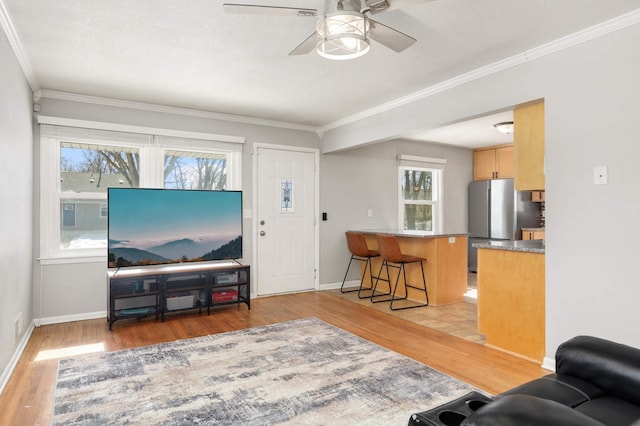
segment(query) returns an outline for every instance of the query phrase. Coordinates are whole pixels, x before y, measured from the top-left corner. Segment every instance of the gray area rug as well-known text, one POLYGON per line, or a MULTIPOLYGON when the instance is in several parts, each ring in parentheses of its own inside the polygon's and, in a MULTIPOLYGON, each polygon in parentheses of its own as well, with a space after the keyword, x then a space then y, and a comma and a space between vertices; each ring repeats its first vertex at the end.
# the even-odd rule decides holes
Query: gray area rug
POLYGON ((264 425, 282 424, 301 425, 406 425, 412 413, 429 409, 476 389, 443 373, 314 318, 310 318, 271 325, 120 351, 88 355, 60 361, 55 394, 53 425, 113 425, 134 424, 189 425, 196 424, 245 425, 249 424, 264 425))

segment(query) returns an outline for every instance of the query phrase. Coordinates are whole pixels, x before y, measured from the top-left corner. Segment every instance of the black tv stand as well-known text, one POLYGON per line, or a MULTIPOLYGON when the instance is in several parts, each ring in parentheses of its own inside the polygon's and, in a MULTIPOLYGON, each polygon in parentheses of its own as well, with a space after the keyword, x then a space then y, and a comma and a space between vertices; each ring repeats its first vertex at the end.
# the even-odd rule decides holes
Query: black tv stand
POLYGON ((186 311, 211 312, 212 307, 245 303, 250 310, 250 267, 234 260, 225 262, 211 263, 191 263, 133 268, 120 268, 108 272, 108 318, 110 331, 115 322, 122 319, 146 317, 153 315, 164 321, 169 314, 186 311))

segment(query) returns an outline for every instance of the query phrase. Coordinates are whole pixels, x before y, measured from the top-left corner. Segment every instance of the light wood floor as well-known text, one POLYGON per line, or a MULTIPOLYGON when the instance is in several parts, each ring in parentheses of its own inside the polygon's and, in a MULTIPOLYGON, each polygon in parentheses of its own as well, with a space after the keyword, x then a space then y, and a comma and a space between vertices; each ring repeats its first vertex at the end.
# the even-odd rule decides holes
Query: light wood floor
MULTIPOLYGON (((448 305, 421 307, 413 309, 399 310, 390 311, 388 303, 371 303, 370 298, 360 299, 356 292, 341 293, 340 290, 331 290, 332 294, 359 304, 367 306, 382 312, 408 320, 430 328, 480 344, 484 344, 486 338, 477 331, 477 305, 473 303, 462 302, 448 305)), ((365 295, 370 294, 365 291, 365 295)))
MULTIPOLYGON (((425 326, 343 298, 329 292, 312 292, 252 299, 252 310, 248 310, 246 305, 216 310, 209 316, 202 314, 172 316, 162 323, 153 319, 122 321, 115 323, 113 331, 109 331, 106 319, 73 322, 39 327, 34 332, 17 367, 0 397, 0 425, 42 425, 50 423, 58 359, 35 360, 44 351, 93 344, 102 343, 106 351, 111 351, 224 332, 306 317, 316 317, 338 327, 421 362, 488 392, 495 394, 548 373, 536 364, 430 328, 425 326)), ((418 412, 426 407, 415 407, 418 412)))

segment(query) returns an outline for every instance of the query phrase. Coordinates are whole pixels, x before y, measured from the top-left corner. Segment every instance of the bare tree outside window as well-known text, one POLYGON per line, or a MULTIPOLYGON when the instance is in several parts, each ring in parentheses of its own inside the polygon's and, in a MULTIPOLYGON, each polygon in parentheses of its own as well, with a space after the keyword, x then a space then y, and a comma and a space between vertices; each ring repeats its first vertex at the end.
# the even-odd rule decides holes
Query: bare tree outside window
POLYGON ((98 155, 96 159, 96 165, 100 170, 104 169, 105 173, 118 174, 122 175, 127 182, 129 186, 134 188, 140 186, 139 166, 139 157, 137 153, 117 151, 97 150, 98 155))
POLYGON ((198 153, 178 152, 172 151, 165 154, 164 183, 164 188, 181 189, 222 190, 226 188, 227 178, 226 180, 227 164, 226 155, 222 154, 212 154, 198 153))
POLYGON ((404 229, 409 230, 433 231, 433 205, 429 202, 433 201, 433 175, 431 171, 412 169, 403 169, 403 176, 402 189, 404 201, 404 229))
POLYGON ((124 187, 140 187, 139 164, 139 154, 137 149, 130 149, 64 142, 61 146, 60 153, 61 187, 62 191, 106 193, 107 188, 115 186, 124 187))

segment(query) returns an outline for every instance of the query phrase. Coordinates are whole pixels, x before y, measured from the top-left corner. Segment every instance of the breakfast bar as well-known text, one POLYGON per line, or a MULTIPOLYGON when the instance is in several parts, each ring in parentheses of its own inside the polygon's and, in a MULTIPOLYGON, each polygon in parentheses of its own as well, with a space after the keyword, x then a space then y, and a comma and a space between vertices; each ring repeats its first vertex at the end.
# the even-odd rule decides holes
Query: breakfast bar
MULTIPOLYGON (((380 230, 356 230, 364 234, 369 248, 377 250, 378 246, 377 235, 381 234, 397 236, 402 253, 422 257, 428 259, 424 264, 424 268, 430 305, 437 306, 463 302, 465 293, 467 289, 467 245, 468 233, 456 233, 426 234, 408 231, 380 230)), ((421 283, 422 278, 419 265, 407 265, 407 282, 412 283, 421 283)), ((424 299, 424 295, 409 287, 408 298, 414 300, 424 299)), ((382 260, 376 257, 373 261, 374 280, 380 269, 382 260)), ((378 288, 384 291, 386 282, 380 282, 378 288)), ((365 276, 364 287, 369 286, 369 277, 365 276)))

